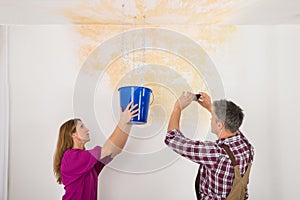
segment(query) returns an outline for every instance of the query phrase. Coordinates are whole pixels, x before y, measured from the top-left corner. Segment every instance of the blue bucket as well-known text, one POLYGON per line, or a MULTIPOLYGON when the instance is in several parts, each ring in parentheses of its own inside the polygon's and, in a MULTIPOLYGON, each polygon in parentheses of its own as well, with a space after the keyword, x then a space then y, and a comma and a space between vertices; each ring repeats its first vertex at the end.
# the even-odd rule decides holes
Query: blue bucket
POLYGON ((139 115, 131 119, 129 123, 132 124, 143 124, 147 123, 148 111, 149 110, 150 94, 152 94, 152 90, 150 88, 135 86, 126 86, 118 89, 118 90, 120 94, 120 104, 123 112, 125 110, 128 104, 132 101, 133 103, 132 105, 138 104, 137 108, 139 108, 139 115))

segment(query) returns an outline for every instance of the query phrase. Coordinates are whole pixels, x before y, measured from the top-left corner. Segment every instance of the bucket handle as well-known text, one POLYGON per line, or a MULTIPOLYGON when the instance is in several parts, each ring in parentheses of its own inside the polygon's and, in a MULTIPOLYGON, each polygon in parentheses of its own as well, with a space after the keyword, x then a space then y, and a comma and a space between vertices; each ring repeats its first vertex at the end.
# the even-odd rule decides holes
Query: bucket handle
POLYGON ((154 101, 154 95, 151 91, 152 99, 152 100, 150 104, 151 106, 154 101))

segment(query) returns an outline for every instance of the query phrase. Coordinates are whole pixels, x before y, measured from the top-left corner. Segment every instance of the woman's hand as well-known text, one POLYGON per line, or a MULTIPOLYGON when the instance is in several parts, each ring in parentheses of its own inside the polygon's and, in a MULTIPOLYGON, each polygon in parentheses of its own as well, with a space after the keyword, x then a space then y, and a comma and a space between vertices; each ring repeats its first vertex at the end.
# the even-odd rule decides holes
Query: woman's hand
POLYGON ((211 113, 212 113, 212 108, 213 108, 210 96, 207 94, 203 92, 199 92, 199 94, 202 96, 198 99, 198 103, 205 108, 211 113))
POLYGON ((193 100, 194 96, 194 94, 190 92, 183 92, 181 96, 178 99, 175 104, 175 108, 177 108, 181 110, 185 109, 193 100))
POLYGON ((139 104, 134 104, 136 105, 132 106, 133 102, 130 102, 127 106, 125 110, 122 113, 122 108, 120 108, 120 118, 119 125, 122 127, 128 123, 131 119, 139 115, 139 109, 135 109, 138 105, 139 104))

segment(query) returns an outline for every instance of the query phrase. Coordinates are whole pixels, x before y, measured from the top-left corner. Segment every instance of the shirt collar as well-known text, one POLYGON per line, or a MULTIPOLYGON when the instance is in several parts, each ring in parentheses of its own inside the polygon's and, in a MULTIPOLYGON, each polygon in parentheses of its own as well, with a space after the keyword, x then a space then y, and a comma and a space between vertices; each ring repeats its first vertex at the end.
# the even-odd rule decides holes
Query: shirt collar
POLYGON ((239 131, 237 131, 236 135, 231 136, 226 138, 218 139, 217 138, 216 143, 219 145, 224 144, 229 145, 231 143, 235 142, 239 140, 241 140, 241 135, 239 131))

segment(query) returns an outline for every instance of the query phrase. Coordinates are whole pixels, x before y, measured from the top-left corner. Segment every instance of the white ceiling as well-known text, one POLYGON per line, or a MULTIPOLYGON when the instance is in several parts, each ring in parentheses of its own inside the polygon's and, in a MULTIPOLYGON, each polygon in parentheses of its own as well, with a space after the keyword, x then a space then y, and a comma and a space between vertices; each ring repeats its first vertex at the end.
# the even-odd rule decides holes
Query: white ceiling
POLYGON ((257 0, 255 1, 249 1, 248 0, 249 4, 243 8, 237 11, 237 13, 228 20, 228 23, 237 24, 247 24, 260 25, 260 24, 264 25, 287 24, 300 24, 300 0, 257 0))
MULTIPOLYGON (((146 20, 151 24, 177 23, 182 24, 192 23, 199 24, 211 24, 215 16, 212 13, 208 18, 202 19, 193 17, 194 12, 202 12, 201 7, 208 0, 192 0, 188 1, 178 0, 96 0, 91 1, 83 0, 0 0, 0 24, 69 24, 74 23, 83 24, 88 23, 81 17, 74 21, 74 14, 72 19, 63 12, 66 10, 73 11, 78 14, 86 17, 88 15, 93 18, 92 22, 101 24, 102 22, 109 23, 111 18, 111 23, 115 23, 122 20, 120 13, 123 2, 127 7, 126 12, 137 12, 137 1, 148 9, 163 4, 162 2, 168 2, 168 6, 172 7, 168 12, 169 7, 165 8, 166 14, 162 13, 146 20), (185 13, 176 12, 175 16, 171 15, 174 11, 174 5, 176 10, 185 9, 185 13), (85 7, 83 10, 84 14, 76 11, 80 6, 85 7), (190 16, 194 20, 184 20, 190 16), (96 7, 101 9, 97 12, 96 7)), ((296 24, 300 24, 300 0, 219 0, 218 2, 205 8, 215 6, 219 7, 220 12, 230 9, 230 14, 222 17, 217 24, 252 25, 296 24)), ((144 12, 147 16, 147 11, 144 12)))

